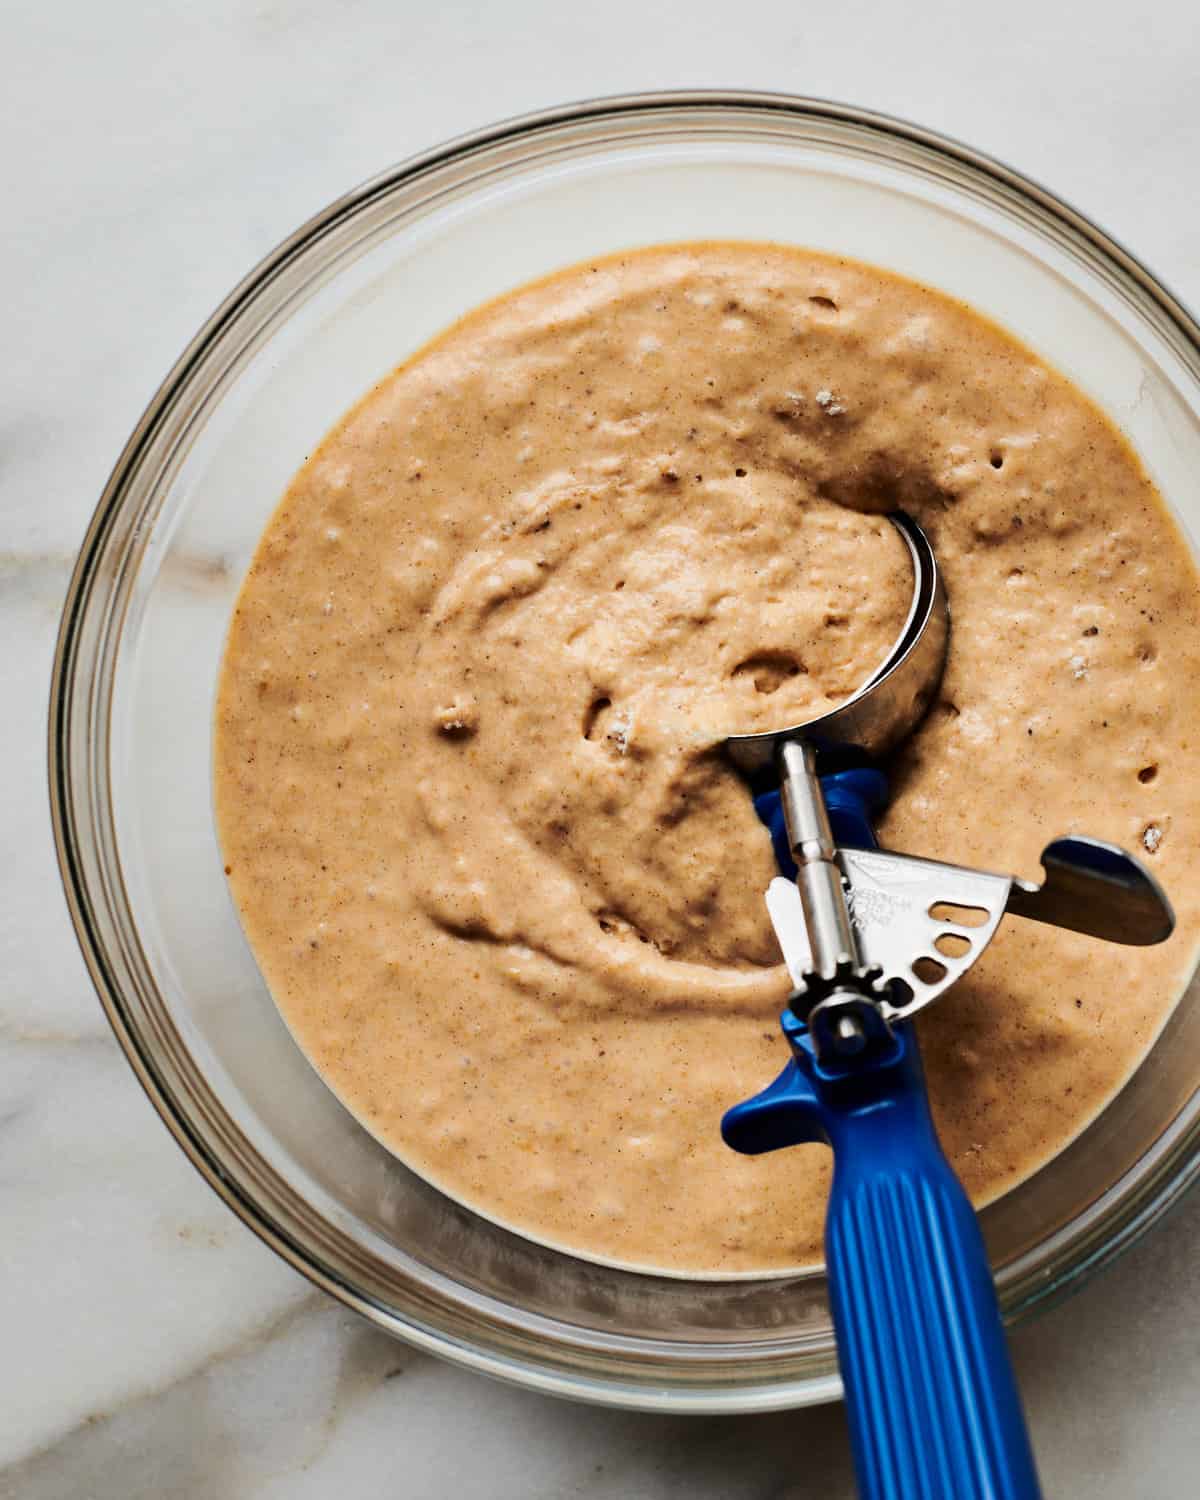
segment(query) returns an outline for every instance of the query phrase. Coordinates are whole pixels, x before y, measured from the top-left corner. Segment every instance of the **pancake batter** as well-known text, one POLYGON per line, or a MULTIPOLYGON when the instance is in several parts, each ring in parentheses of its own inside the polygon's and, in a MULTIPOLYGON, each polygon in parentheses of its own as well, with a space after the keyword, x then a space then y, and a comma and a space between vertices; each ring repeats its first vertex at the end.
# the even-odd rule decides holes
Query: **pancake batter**
POLYGON ((919 1021, 935 1113, 946 1149, 976 1202, 997 1195, 1054 1154, 1095 1115, 1136 1064, 1178 996, 1200 933, 1200 761, 1193 685, 1200 675, 1200 616, 1192 561, 1155 491, 1122 437, 1080 391, 962 303, 868 266, 767 244, 696 244, 641 251, 578 266, 479 309, 386 379, 339 424, 296 477, 261 541, 231 626, 217 705, 215 786, 220 835, 242 921, 273 995, 316 1068, 370 1130, 443 1189, 515 1228, 578 1253, 681 1273, 745 1273, 818 1261, 830 1157, 817 1145, 754 1160, 727 1151, 717 1131, 723 1109, 761 1087, 786 1056, 775 1019, 789 988, 762 899, 774 862, 744 786, 718 749, 725 735, 807 719, 855 689, 891 646, 912 591, 904 547, 881 513, 906 507, 930 535, 946 579, 954 621, 940 700, 892 767, 894 800, 880 831, 885 846, 1039 879, 1038 853, 1052 836, 1078 830, 1125 845, 1146 858, 1176 905, 1178 932, 1163 948, 1130 950, 1011 920, 969 975, 919 1021))

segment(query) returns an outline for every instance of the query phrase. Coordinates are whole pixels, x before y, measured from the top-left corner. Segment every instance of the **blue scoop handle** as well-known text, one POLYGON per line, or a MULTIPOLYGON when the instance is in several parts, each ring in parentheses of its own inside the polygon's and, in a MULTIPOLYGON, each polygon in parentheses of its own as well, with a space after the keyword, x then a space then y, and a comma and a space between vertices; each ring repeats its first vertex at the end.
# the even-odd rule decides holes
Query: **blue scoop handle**
MULTIPOLYGON (((971 1203, 943 1153, 930 1114, 916 1034, 910 1023, 894 1025, 895 1046, 870 1063, 829 1070, 817 1060, 806 1028, 787 1011, 782 1021, 794 1058, 768 1090, 729 1111, 721 1125, 727 1144, 754 1154, 803 1141, 825 1140, 833 1147, 834 1171, 824 1243, 832 1309, 859 1488, 864 1500, 1037 1500, 1041 1493, 1002 1325, 986 1250, 971 1203)), ((869 813, 879 787, 852 781, 879 773, 852 770, 822 781, 837 842, 875 846, 869 813)))
POLYGON ((930 1114, 915 1033, 910 1025, 901 1027, 892 1078, 863 1103, 830 1111, 826 1119, 836 1167, 825 1231, 832 1307, 861 1494, 871 1500, 1033 1500, 1041 1493, 1001 1321, 985 1246, 971 1203, 941 1150, 930 1114))

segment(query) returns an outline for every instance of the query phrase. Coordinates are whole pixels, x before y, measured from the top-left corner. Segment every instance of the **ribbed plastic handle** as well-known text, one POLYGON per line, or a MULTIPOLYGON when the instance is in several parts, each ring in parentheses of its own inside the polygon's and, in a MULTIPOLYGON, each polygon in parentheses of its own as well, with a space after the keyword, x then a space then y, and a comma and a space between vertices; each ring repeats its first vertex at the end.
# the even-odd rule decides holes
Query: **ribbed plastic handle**
MULTIPOLYGON (((826 1228, 826 1247, 833 1311, 860 1490, 865 1500, 1037 1500, 1041 1493, 1001 1323, 987 1254, 971 1204, 939 1147, 923 1088, 905 1087, 860 1109, 835 1110, 826 1122, 834 1147, 835 1173, 826 1228)), ((921 1070, 914 1035, 901 1027, 906 1058, 901 1070, 921 1070)))

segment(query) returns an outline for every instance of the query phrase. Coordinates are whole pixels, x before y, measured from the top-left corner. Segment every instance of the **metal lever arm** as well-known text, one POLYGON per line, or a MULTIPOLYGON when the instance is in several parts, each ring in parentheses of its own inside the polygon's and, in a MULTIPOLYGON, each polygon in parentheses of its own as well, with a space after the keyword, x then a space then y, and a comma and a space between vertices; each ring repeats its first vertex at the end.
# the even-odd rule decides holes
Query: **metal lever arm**
POLYGON ((1007 910, 1023 917, 1122 944, 1147 945, 1163 942, 1174 931, 1174 914, 1162 887, 1143 865, 1119 847, 1096 839, 1073 835, 1057 839, 1045 847, 1041 858, 1046 878, 1040 887, 1014 878, 1007 898, 1007 910))

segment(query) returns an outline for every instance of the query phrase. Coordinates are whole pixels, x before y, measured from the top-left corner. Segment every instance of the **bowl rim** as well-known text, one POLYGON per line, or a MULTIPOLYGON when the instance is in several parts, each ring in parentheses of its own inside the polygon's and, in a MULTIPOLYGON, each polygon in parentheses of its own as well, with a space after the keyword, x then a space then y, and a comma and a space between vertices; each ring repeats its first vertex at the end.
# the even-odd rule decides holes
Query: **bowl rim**
MULTIPOLYGON (((580 1371, 515 1359, 473 1345, 458 1335, 402 1317, 338 1274, 287 1230, 245 1184, 231 1177, 187 1112, 176 1104, 173 1088, 132 1021, 97 928, 82 852, 89 833, 79 827, 70 771, 72 696, 80 659, 80 627, 96 584, 97 562, 116 521, 126 487, 197 367, 252 301, 315 242, 400 186, 486 150, 561 127, 641 115, 740 112, 851 126, 951 161, 1041 214, 1123 274, 1163 317, 1173 342, 1200 377, 1200 325, 1188 308, 1125 246, 1061 197, 993 157, 950 137, 891 115, 817 97, 737 89, 682 89, 601 96, 512 116, 401 160, 368 178, 311 216, 251 269, 208 317, 161 382, 118 456, 87 527, 66 593, 51 672, 47 746, 51 824, 64 894, 84 963, 117 1040, 147 1097, 193 1165, 246 1226, 308 1280, 388 1331, 458 1364, 524 1387, 616 1407, 702 1412, 782 1409, 836 1399, 842 1390, 836 1373, 730 1383, 716 1373, 709 1385, 648 1387, 642 1380, 587 1376, 580 1371)), ((1086 1226, 1076 1235, 1083 1252, 1062 1275, 1047 1277, 1044 1271, 1015 1274, 1005 1315, 1010 1322, 1068 1294, 1130 1246, 1177 1201, 1200 1173, 1200 1119, 1188 1118, 1178 1117, 1146 1154, 1154 1158, 1136 1193, 1112 1190, 1091 1206, 1090 1218, 1105 1223, 1102 1236, 1086 1226)))

